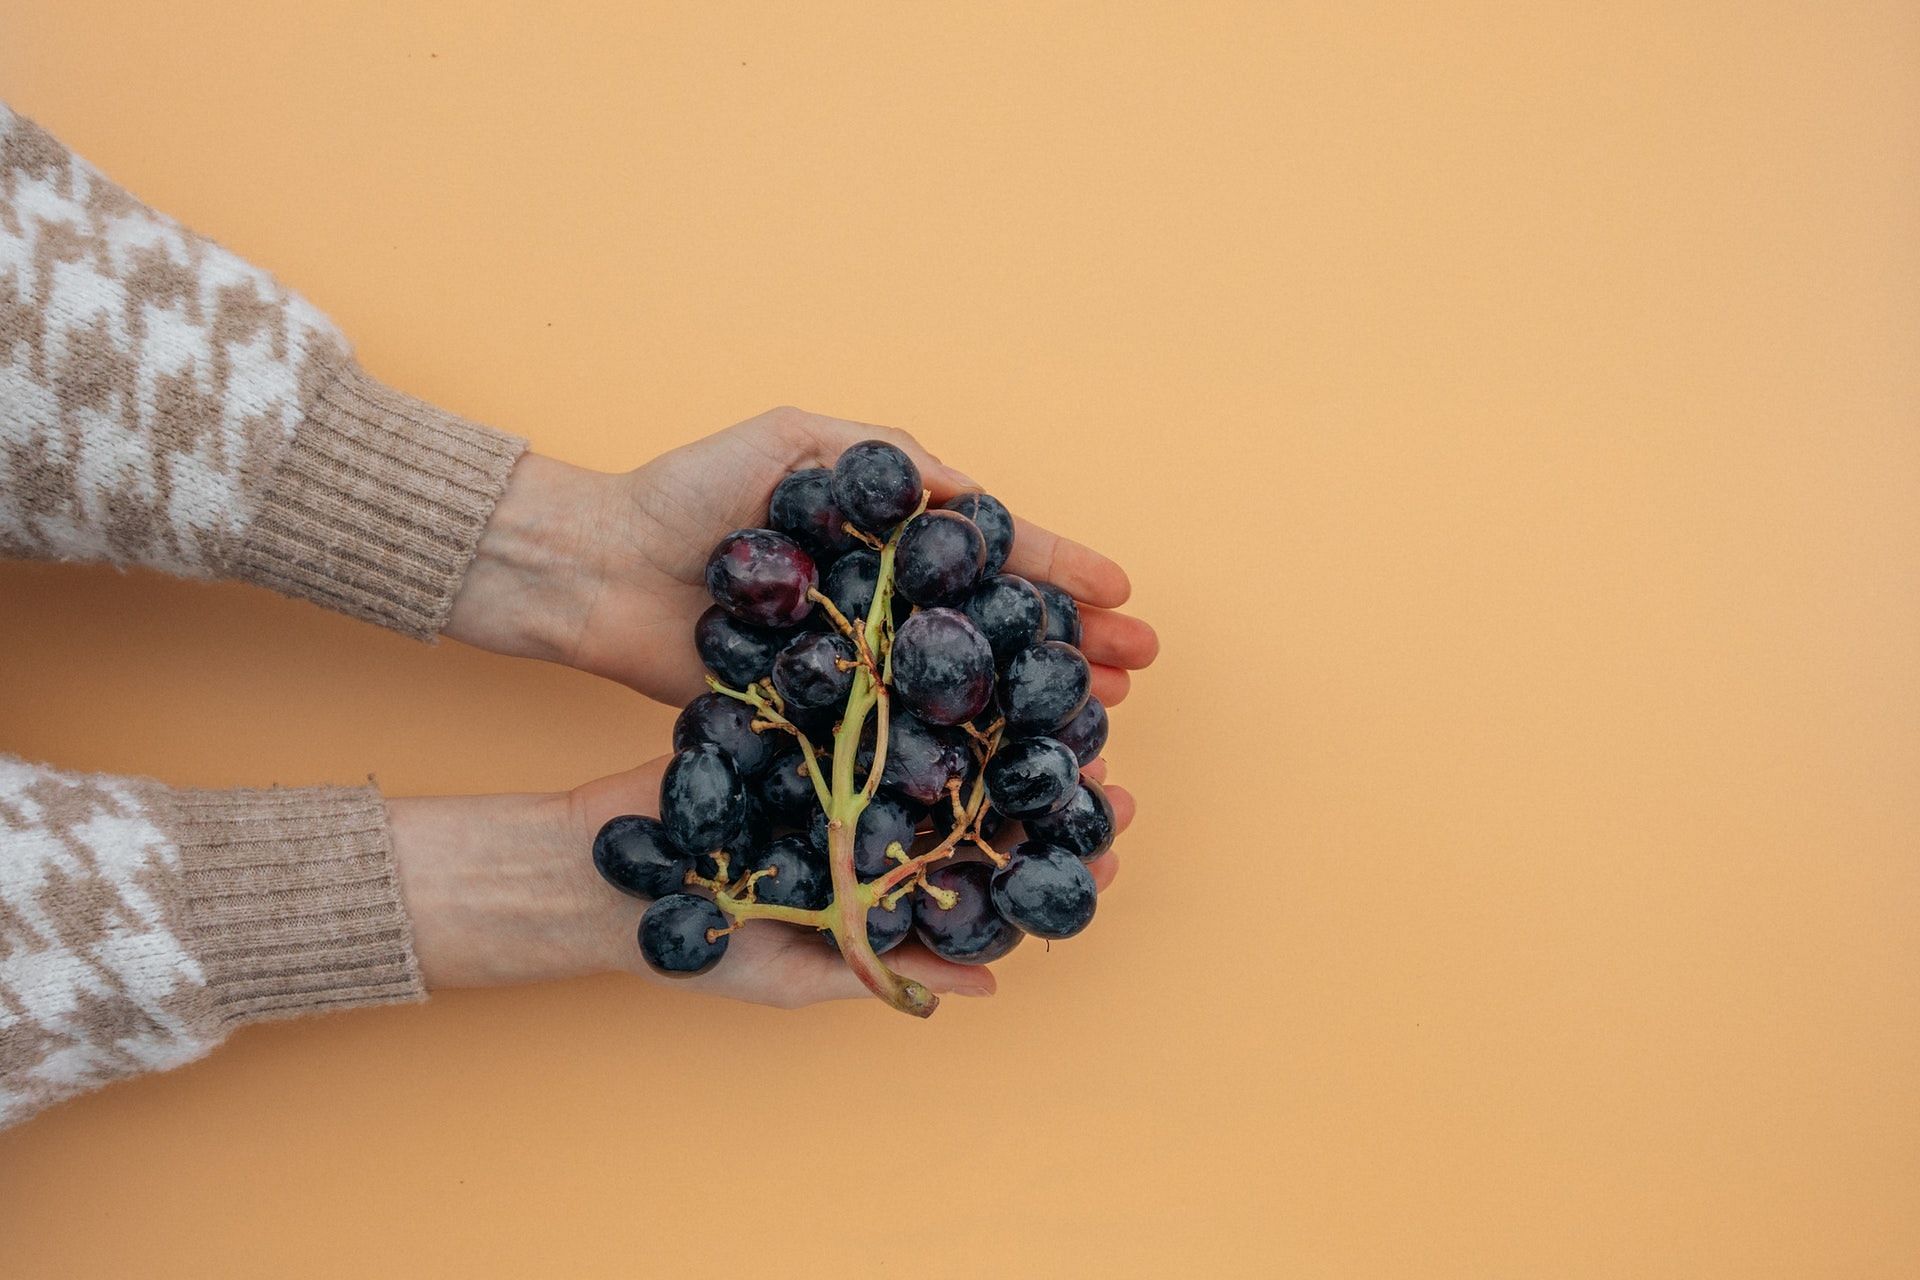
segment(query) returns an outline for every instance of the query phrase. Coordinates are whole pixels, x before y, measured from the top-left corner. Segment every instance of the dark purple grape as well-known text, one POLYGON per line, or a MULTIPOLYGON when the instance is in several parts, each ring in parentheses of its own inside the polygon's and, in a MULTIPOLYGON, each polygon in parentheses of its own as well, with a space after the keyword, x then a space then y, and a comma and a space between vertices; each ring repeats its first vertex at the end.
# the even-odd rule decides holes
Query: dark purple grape
POLYGON ((811 811, 817 808, 816 794, 802 754, 797 746, 790 746, 777 755, 757 781, 757 794, 764 809, 773 821, 791 825, 805 825, 811 811))
POLYGON ((783 478, 773 491, 769 506, 769 526, 791 537, 821 561, 830 561, 860 545, 857 539, 844 529, 846 518, 834 501, 832 491, 833 471, 823 466, 796 471, 783 478))
POLYGON ((1014 543, 1014 529, 1012 517, 1005 506, 997 499, 985 493, 967 493, 943 503, 943 509, 957 512, 971 520, 980 530, 986 542, 987 558, 983 572, 987 575, 999 574, 1004 568, 1014 543))
POLYGON ((1003 741, 985 767, 985 790, 995 809, 1007 817, 1024 821, 1055 812, 1071 799, 1079 779, 1079 766, 1071 751, 1053 738, 1033 737, 1003 741))
POLYGON ((775 905, 811 910, 824 909, 833 897, 830 871, 826 860, 805 837, 795 835, 776 839, 758 854, 748 868, 754 871, 772 869, 775 873, 754 882, 757 900, 775 905))
POLYGON ((695 625, 695 641, 703 664, 727 685, 743 689, 770 674, 774 657, 790 638, 787 633, 752 626, 739 622, 716 604, 706 610, 695 625))
POLYGON ((659 898, 643 913, 638 932, 639 945, 646 964, 664 976, 676 978, 691 977, 711 970, 728 950, 729 934, 709 935, 727 927, 727 919, 711 901, 682 892, 659 898))
POLYGON ((706 566, 705 583, 712 598, 737 620, 763 628, 793 627, 806 619, 814 607, 807 593, 817 585, 817 570, 813 558, 799 544, 784 534, 762 529, 743 529, 731 533, 716 546, 706 566))
POLYGON ((674 750, 679 751, 704 743, 711 743, 726 753, 743 779, 752 779, 768 766, 781 743, 771 732, 756 732, 751 726, 758 713, 752 706, 722 694, 710 692, 698 696, 683 709, 675 723, 672 740, 674 750))
POLYGON ((1035 586, 1040 592, 1047 606, 1047 618, 1046 639, 1060 641, 1077 647, 1081 643, 1082 627, 1077 602, 1071 594, 1050 583, 1036 582, 1035 586))
POLYGON ((1026 580, 1013 575, 1000 574, 985 579, 964 597, 959 607, 988 640, 997 664, 1004 663, 1015 655, 1041 641, 1045 632, 1046 607, 1037 589, 1026 580))
POLYGON ((1097 886, 1085 865, 1069 851, 1037 840, 1030 840, 1013 849, 1010 863, 993 874, 991 885, 992 902, 1001 915, 1027 934, 1048 939, 1063 939, 1079 933, 1092 921, 1097 905, 1097 886))
MULTIPOLYGON (((890 909, 877 903, 869 909, 867 924, 869 944, 876 954, 884 954, 904 942, 913 927, 913 911, 909 901, 905 897, 890 909)), ((830 947, 838 951, 837 941, 830 932, 822 931, 821 935, 830 947)))
POLYGON ((682 890, 691 861, 671 844, 661 823, 655 818, 637 815, 622 815, 609 820, 596 835, 593 848, 593 861, 603 878, 616 889, 634 896, 657 899, 682 890))
POLYGON ((1116 833, 1116 818, 1112 804, 1099 784, 1083 777, 1067 803, 1053 813, 1025 820, 1026 830, 1030 836, 1066 849, 1084 861, 1090 861, 1112 848, 1116 833))
MULTIPOLYGON (((896 709, 890 712, 888 754, 882 769, 881 787, 928 807, 945 803, 947 782, 964 778, 971 755, 960 735, 951 729, 930 727, 906 711, 896 709)), ((873 759, 874 732, 871 720, 857 758, 859 778, 863 781, 873 759)))
POLYGON ((915 511, 921 495, 922 481, 918 468, 906 453, 883 441, 871 440, 853 444, 840 455, 833 470, 832 495, 838 507, 854 525, 870 533, 885 536, 915 511))
POLYGON ((1011 731, 1048 733, 1067 723, 1082 709, 1090 694, 1090 667, 1077 649, 1062 641, 1045 641, 1015 655, 1000 674, 997 701, 1011 731))
POLYGON ((843 705, 853 683, 853 669, 839 665, 853 662, 858 654, 852 643, 838 634, 806 633, 793 640, 776 658, 771 681, 787 707, 807 711, 819 711, 843 705))
POLYGON ((902 534, 895 554, 896 588, 911 602, 924 606, 948 603, 970 590, 980 578, 986 558, 986 543, 979 529, 963 515, 948 511, 929 511, 910 520, 902 534))
POLYGON ((991 898, 992 869, 982 862, 943 863, 926 873, 929 884, 956 894, 955 906, 944 908, 923 892, 913 896, 913 913, 918 939, 937 955, 959 964, 985 964, 999 959, 1015 948, 1025 935, 1000 915, 991 898))
MULTIPOLYGON (((876 877, 896 865, 887 855, 888 846, 897 842, 910 852, 919 826, 925 817, 926 809, 895 797, 878 794, 859 817, 854 843, 855 872, 863 879, 876 877)), ((816 809, 809 830, 809 839, 822 854, 828 850, 828 820, 826 814, 816 809)))
MULTIPOLYGON (((858 623, 869 616, 879 574, 880 555, 870 550, 858 550, 847 554, 835 562, 826 575, 821 590, 849 622, 858 623)), ((896 593, 891 599, 891 611, 896 625, 904 621, 912 605, 896 593)))
POLYGON ((952 609, 934 608, 918 610, 896 633, 892 651, 894 693, 910 712, 935 725, 958 725, 980 713, 992 698, 994 683, 993 655, 987 640, 964 615, 952 609))
POLYGON ((1106 709, 1097 697, 1089 696, 1085 705, 1071 720, 1052 735, 1070 748, 1083 766, 1090 764, 1099 756, 1108 739, 1109 723, 1106 709))
POLYGON ((661 819, 670 840, 682 853, 693 856, 734 849, 745 837, 748 814, 745 791, 739 775, 727 753, 709 742, 676 752, 665 771, 661 788, 661 819))

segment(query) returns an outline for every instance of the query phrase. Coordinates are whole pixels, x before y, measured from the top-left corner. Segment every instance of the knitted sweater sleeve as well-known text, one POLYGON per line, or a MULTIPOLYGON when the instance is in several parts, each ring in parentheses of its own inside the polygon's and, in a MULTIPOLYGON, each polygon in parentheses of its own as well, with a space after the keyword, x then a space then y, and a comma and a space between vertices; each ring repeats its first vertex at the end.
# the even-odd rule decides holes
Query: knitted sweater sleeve
MULTIPOLYGON (((182 575, 246 580, 426 640, 438 634, 522 443, 421 402, 367 376, 327 318, 265 273, 142 204, 35 125, 0 105, 0 555, 147 566, 182 575)), ((254 1019, 418 997, 422 991, 379 795, 366 788, 194 793, 139 780, 77 776, 0 757, 0 1128, 54 1101, 121 1076, 175 1065, 201 1055, 234 1026, 254 1019)))
POLYGON ((0 106, 0 555, 148 566, 183 575, 244 579, 427 640, 438 634, 523 442, 474 424, 378 383, 356 364, 339 332, 315 308, 268 275, 136 200, 33 123, 0 106))

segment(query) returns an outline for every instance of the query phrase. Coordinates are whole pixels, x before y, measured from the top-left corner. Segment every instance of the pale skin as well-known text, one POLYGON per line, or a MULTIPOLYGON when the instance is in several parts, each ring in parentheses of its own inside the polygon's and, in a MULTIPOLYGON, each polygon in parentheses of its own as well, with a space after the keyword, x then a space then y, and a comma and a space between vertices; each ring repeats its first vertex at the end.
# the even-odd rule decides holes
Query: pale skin
MULTIPOLYGON (((558 662, 613 679, 659 701, 681 705, 706 687, 691 637, 694 622, 710 603, 702 579, 708 553, 729 530, 762 522, 768 495, 782 476, 801 467, 830 464, 848 444, 884 438, 913 456, 936 503, 979 485, 938 461, 905 432, 782 408, 769 411, 621 474, 599 473, 529 454, 517 465, 457 598, 446 635, 492 651, 558 662)), ((593 835, 606 819, 622 813, 655 814, 663 758, 560 794, 396 799, 388 802, 394 849, 424 977, 430 988, 497 985, 613 971, 653 974, 641 963, 633 933, 642 905, 601 883, 588 857, 593 835)), ((1110 706, 1126 698, 1131 672, 1152 662, 1158 642, 1148 625, 1119 611, 1131 589, 1120 566, 1085 547, 1021 520, 1008 572, 1057 584, 1079 599, 1095 694, 1110 706)), ((672 985, 784 1008, 867 994, 857 979, 819 939, 769 922, 749 922, 734 935, 725 961, 711 973, 672 985)), ((988 967, 951 965, 911 942, 886 956, 888 966, 939 993, 991 995, 996 981, 988 967)), ((1135 802, 1124 789, 1108 787, 1122 831, 1132 819, 1135 802)), ((1111 852, 1091 866, 1102 890, 1112 881, 1118 862, 1111 852)), ((1095 762, 1088 775, 1104 779, 1104 762, 1095 762)))

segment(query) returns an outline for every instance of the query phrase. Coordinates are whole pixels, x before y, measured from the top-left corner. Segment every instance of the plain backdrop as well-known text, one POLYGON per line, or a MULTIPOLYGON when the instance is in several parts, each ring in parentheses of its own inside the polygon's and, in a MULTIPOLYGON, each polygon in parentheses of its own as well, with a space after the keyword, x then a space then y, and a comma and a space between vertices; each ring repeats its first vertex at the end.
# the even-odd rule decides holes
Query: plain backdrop
MULTIPOLYGON (((9 1276, 1015 1276, 1908 1277, 1920 1263, 1920 12, 1910 3, 811 5, 0 0, 0 94, 149 200, 275 271, 341 322, 375 373, 571 460, 614 470, 780 402, 910 428, 1013 505, 1120 558, 1165 651, 1114 718, 1113 775, 1140 798, 1119 881, 1086 936, 1012 956, 993 1001, 952 1001, 926 1026, 859 1003, 784 1015, 607 978, 249 1030, 194 1067, 106 1090, 0 1136, 0 1271, 9 1276)), ((392 793, 561 788, 660 752, 672 713, 580 674, 407 642, 253 590, 94 569, 0 566, 0 750, 210 787, 376 778, 392 793)))

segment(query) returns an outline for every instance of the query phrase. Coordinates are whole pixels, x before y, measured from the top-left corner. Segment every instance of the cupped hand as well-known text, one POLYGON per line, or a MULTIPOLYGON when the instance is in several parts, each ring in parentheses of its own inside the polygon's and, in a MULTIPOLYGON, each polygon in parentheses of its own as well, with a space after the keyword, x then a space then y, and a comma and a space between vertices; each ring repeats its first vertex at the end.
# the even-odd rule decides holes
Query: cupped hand
MULTIPOLYGON (((429 988, 506 985, 624 969, 681 989, 783 1008, 871 995, 820 936, 769 921, 749 921, 733 934, 724 960, 707 974, 687 979, 662 979, 641 962, 635 935, 644 904, 605 885, 593 868, 590 852, 594 835, 607 819, 625 813, 656 815, 663 758, 560 794, 395 799, 388 802, 394 852, 423 975, 429 988)), ((948 963, 911 940, 882 958, 885 965, 941 994, 989 995, 997 988, 990 968, 948 963)), ((1109 786, 1118 828, 1124 832, 1134 815, 1134 799, 1122 788, 1109 786)), ((1089 865, 1103 891, 1117 874, 1118 860, 1111 851, 1089 865)), ((1103 779, 1104 763, 1096 760, 1086 775, 1103 779)), ((1017 828, 1002 837, 1007 848, 1021 837, 1017 828)))
MULTIPOLYGON (((659 701, 682 704, 705 688, 692 638, 694 622, 710 604, 703 573, 712 548, 732 529, 762 524, 772 489, 791 470, 831 464, 850 443, 882 438, 912 455, 936 504, 979 485, 941 462, 904 431, 778 408, 662 455, 631 473, 606 476, 531 454, 519 462, 456 600, 446 634, 495 651, 557 661, 619 681, 659 701)), ((1159 643, 1147 624, 1116 611, 1131 594, 1127 576, 1113 561, 1016 515, 1016 540, 1007 572, 1060 586, 1082 603, 1083 650, 1093 667, 1093 693, 1110 706, 1128 692, 1129 672, 1151 663, 1159 643)))

